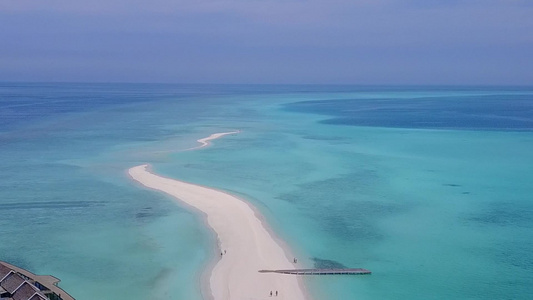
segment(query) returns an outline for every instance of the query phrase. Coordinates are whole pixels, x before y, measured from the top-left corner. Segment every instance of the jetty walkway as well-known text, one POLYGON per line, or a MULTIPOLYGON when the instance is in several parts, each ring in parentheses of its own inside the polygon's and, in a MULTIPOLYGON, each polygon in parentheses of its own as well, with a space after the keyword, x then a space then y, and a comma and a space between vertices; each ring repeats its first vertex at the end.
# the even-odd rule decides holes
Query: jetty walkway
POLYGON ((342 269, 303 269, 281 270, 259 270, 260 273, 279 273, 283 274, 302 275, 368 275, 372 273, 369 270, 360 268, 346 268, 342 269))

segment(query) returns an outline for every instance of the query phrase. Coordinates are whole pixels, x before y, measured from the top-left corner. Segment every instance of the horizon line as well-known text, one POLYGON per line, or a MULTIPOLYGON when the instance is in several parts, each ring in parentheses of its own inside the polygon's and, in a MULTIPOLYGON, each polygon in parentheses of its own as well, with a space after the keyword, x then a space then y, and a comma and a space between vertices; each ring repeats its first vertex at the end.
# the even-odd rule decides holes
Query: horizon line
POLYGON ((428 84, 396 83, 374 83, 370 84, 352 83, 196 83, 174 82, 154 82, 120 81, 21 81, 6 81, 0 80, 0 84, 118 84, 129 85, 133 84, 148 85, 167 85, 202 86, 338 86, 369 87, 522 87, 533 88, 533 84, 529 85, 521 84, 461 84, 437 83, 428 84))

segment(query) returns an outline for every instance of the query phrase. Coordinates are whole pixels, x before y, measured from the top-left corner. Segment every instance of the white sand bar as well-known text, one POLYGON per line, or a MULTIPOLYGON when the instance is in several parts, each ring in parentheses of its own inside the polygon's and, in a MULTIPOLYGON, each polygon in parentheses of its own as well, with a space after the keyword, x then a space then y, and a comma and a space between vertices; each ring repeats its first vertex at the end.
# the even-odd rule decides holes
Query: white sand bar
POLYGON ((240 132, 241 131, 233 131, 231 132, 215 133, 205 138, 199 139, 196 141, 202 144, 199 146, 188 149, 189 150, 193 150, 198 149, 209 146, 211 142, 209 141, 216 139, 217 139, 226 135, 236 134, 240 132))
POLYGON ((217 236, 221 253, 226 250, 226 254, 219 256, 219 260, 213 268, 209 281, 209 288, 214 299, 268 299, 276 298, 275 292, 278 291, 277 299, 298 300, 307 298, 297 276, 272 273, 259 273, 258 270, 267 269, 293 269, 292 257, 287 257, 286 252, 266 228, 263 223, 249 204, 230 194, 216 190, 172 179, 159 176, 148 171, 146 164, 129 169, 129 173, 132 178, 146 187, 164 192, 189 205, 205 213, 208 225, 213 229, 217 236), (271 298, 270 291, 274 294, 271 298))

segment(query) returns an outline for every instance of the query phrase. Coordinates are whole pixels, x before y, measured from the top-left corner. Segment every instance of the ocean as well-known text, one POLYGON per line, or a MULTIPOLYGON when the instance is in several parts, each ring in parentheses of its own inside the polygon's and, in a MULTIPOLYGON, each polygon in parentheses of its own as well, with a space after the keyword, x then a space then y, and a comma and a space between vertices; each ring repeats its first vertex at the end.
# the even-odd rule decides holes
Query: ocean
POLYGON ((530 299, 533 275, 533 87, 440 87, 269 85, 78 84, 72 83, 0 83, 0 259, 41 274, 51 274, 61 279, 60 286, 77 299, 202 299, 199 279, 211 256, 216 242, 200 216, 161 193, 143 189, 127 177, 127 168, 149 162, 158 174, 224 190, 250 201, 259 209, 275 232, 296 252, 301 266, 369 268, 371 276, 328 276, 306 277, 306 285, 316 299, 530 299), (237 130, 242 132, 213 141, 212 146, 195 151, 183 151, 197 145, 196 140, 215 133, 237 130))

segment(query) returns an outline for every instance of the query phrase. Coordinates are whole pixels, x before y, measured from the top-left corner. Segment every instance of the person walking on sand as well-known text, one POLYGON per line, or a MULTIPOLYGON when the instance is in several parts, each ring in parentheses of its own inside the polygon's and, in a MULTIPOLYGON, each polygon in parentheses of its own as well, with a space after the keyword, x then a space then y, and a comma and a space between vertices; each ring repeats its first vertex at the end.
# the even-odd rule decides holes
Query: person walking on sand
POLYGON ((278 294, 278 291, 276 290, 275 295, 277 298, 278 294))
POLYGON ((272 293, 273 294, 271 290, 270 292, 270 297, 272 297, 272 293))

